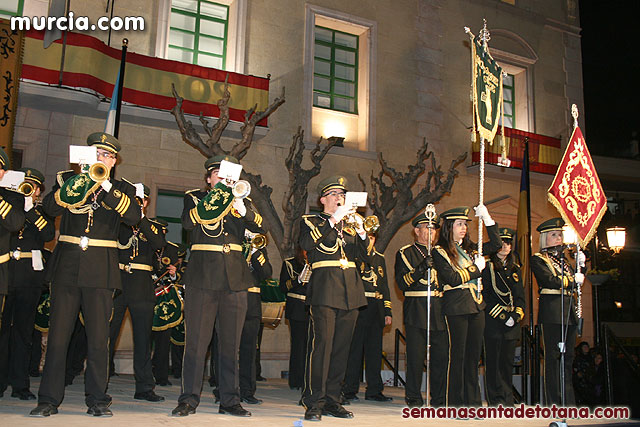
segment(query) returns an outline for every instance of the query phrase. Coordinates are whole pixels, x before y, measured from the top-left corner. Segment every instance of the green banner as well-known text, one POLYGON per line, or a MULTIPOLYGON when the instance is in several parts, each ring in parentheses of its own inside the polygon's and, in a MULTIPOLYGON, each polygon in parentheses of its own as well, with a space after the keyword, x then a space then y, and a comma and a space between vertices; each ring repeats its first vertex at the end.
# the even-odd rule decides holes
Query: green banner
POLYGON ((482 44, 481 40, 476 36, 471 44, 472 48, 473 74, 473 95, 474 113, 477 129, 481 137, 490 142, 493 141, 495 135, 498 128, 502 104, 503 89, 502 80, 502 69, 491 56, 482 44))
POLYGON ((196 209, 199 222, 205 224, 210 224, 218 222, 223 217, 227 214, 231 207, 234 197, 232 193, 232 189, 221 182, 218 182, 213 188, 198 204, 196 209))
POLYGON ((57 190, 54 196, 58 204, 66 208, 76 208, 84 205, 89 195, 90 195, 101 185, 90 178, 88 173, 82 173, 71 177, 65 181, 61 188, 57 190))

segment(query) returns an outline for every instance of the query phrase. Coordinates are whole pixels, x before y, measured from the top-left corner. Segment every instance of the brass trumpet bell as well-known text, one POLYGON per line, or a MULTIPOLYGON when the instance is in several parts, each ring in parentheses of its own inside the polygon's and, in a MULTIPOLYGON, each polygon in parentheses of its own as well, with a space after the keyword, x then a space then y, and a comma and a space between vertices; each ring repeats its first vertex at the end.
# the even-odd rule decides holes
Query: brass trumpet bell
POLYGON ((378 217, 376 215, 372 215, 366 217, 363 222, 363 226, 364 230, 368 233, 375 233, 379 229, 380 225, 378 217))
POLYGON ((28 197, 32 196, 35 191, 36 186, 27 181, 23 181, 17 188, 18 192, 22 193, 25 197, 28 197))
POLYGON ((264 234, 256 234, 251 240, 251 245, 254 249, 258 250, 262 249, 266 247, 268 243, 268 239, 266 235, 264 234))
POLYGON ((251 186, 249 182, 245 180, 239 180, 232 186, 232 193, 235 198, 241 199, 246 198, 250 194, 251 190, 251 186))
POLYGON ((95 182, 101 182, 107 179, 109 175, 109 171, 107 167, 103 163, 97 162, 89 166, 88 174, 91 179, 95 182))

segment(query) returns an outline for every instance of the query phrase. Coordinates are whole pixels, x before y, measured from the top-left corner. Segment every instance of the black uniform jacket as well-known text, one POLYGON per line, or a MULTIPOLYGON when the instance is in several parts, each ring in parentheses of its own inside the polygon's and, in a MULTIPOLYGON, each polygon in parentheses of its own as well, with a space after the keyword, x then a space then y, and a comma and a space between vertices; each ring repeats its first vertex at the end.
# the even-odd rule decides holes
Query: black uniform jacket
POLYGON ((25 213, 25 222, 23 228, 19 231, 11 234, 11 251, 12 257, 9 263, 9 269, 11 277, 10 287, 31 287, 40 288, 44 280, 44 270, 36 271, 33 267, 32 250, 40 250, 42 255, 42 260, 44 265, 44 244, 54 239, 55 235, 55 222, 42 212, 42 207, 38 205, 34 207, 25 213))
POLYGON ((123 280, 134 285, 130 290, 141 297, 141 298, 149 294, 152 282, 151 278, 153 271, 142 270, 135 268, 135 264, 139 264, 154 267, 155 252, 165 246, 166 241, 160 225, 152 223, 146 216, 140 220, 137 226, 122 226, 120 230, 119 241, 119 261, 120 267, 123 272, 123 280))
MULTIPOLYGON (((562 304, 560 295, 561 283, 563 281, 562 274, 560 257, 554 255, 544 250, 543 252, 534 254, 531 258, 531 268, 538 284, 539 298, 538 323, 546 323, 561 324, 561 312, 562 304)), ((565 292, 564 301, 565 323, 567 318, 566 315, 571 304, 569 320, 569 324, 576 324, 577 320, 575 298, 572 303, 573 295, 568 294, 574 285, 574 276, 569 265, 565 260, 564 286, 565 292)))
POLYGON ((247 207, 245 217, 240 216, 233 208, 216 223, 209 225, 199 223, 195 216, 191 214, 191 210, 196 208, 199 201, 206 196, 207 192, 199 190, 193 190, 185 193, 182 221, 183 228, 190 232, 191 253, 189 261, 189 266, 184 278, 184 283, 187 288, 191 287, 201 289, 243 291, 253 286, 254 279, 241 250, 230 250, 226 253, 222 251, 194 250, 194 246, 199 244, 214 245, 218 247, 235 248, 241 247, 244 237, 245 228, 255 232, 261 232, 262 218, 259 214, 247 207))
MULTIPOLYGON (((61 216, 60 235, 78 238, 86 237, 93 239, 117 242, 121 223, 135 226, 141 219, 141 208, 135 200, 135 187, 126 181, 111 180, 112 188, 108 193, 100 187, 95 191, 97 207, 90 222, 89 212, 94 197, 89 197, 86 204, 78 209, 65 208, 56 202, 55 193, 65 181, 76 174, 72 171, 58 172, 57 181, 50 193, 46 195, 43 201, 44 212, 51 217, 61 216), (85 231, 89 225, 89 232, 85 231)), ((89 239, 89 246, 84 250, 76 243, 58 241, 46 271, 47 280, 51 281, 53 285, 115 289, 122 289, 118 263, 118 247, 92 246, 89 239)))
MULTIPOLYGON (((167 240, 165 246, 156 250, 152 258, 152 265, 154 268, 153 279, 154 281, 164 274, 166 272, 169 265, 176 265, 177 270, 176 273, 176 282, 180 283, 181 273, 181 268, 184 261, 180 264, 177 263, 179 259, 178 252, 178 245, 167 240)), ((157 286, 168 283, 170 278, 168 272, 154 285, 157 286)))
MULTIPOLYGON (((443 299, 443 314, 448 315, 461 315, 478 313, 486 307, 481 295, 477 298, 477 286, 469 282, 482 276, 481 272, 472 261, 476 252, 469 254, 471 261, 459 257, 459 265, 451 260, 443 248, 436 246, 433 252, 434 264, 438 274, 438 279, 443 287, 444 294, 443 299)), ((490 242, 483 244, 483 253, 496 253, 502 246, 502 241, 499 235, 497 223, 496 225, 486 227, 490 242)))
POLYGON ((298 279, 300 274, 304 268, 304 264, 300 263, 296 257, 291 257, 284 260, 281 268, 279 285, 282 292, 286 294, 287 298, 285 308, 285 318, 297 321, 306 321, 308 317, 308 310, 305 303, 307 287, 305 283, 301 283, 298 279))
POLYGON ((261 316, 262 311, 261 299, 259 287, 261 282, 272 277, 272 267, 269 261, 266 248, 265 248, 254 251, 256 252, 250 255, 247 261, 253 276, 253 285, 249 291, 248 304, 247 313, 261 316), (257 288, 254 292, 253 288, 257 288))
POLYGON ((25 221, 24 202, 24 195, 4 188, 0 188, 0 255, 7 261, 0 263, 0 295, 7 294, 9 285, 9 254, 11 233, 19 231, 23 226, 25 221))
POLYGON ((369 263, 361 262, 360 267, 361 277, 363 281, 365 294, 369 309, 374 309, 378 311, 378 317, 381 327, 385 327, 384 320, 385 316, 392 316, 390 295, 388 285, 386 265, 384 255, 376 251, 374 247, 369 250, 369 263))
POLYGON ((346 227, 342 229, 342 221, 336 225, 336 229, 332 227, 328 220, 330 215, 323 213, 303 216, 300 229, 300 245, 307 253, 308 260, 312 267, 312 272, 307 291, 306 305, 320 305, 343 310, 350 310, 358 308, 367 304, 362 283, 357 266, 362 262, 368 262, 366 242, 351 229, 346 227), (339 264, 343 252, 350 264, 348 268, 342 269, 339 264), (342 230, 342 239, 338 234, 342 230))
POLYGON ((495 265, 493 261, 488 261, 482 275, 483 288, 482 292, 486 307, 485 335, 496 336, 502 336, 507 339, 518 339, 521 333, 518 323, 523 319, 525 304, 524 292, 520 267, 516 265, 510 269, 500 265, 495 265), (514 324, 511 328, 505 324, 510 317, 514 319, 514 324))
MULTIPOLYGON (((416 243, 402 247, 396 254, 395 267, 395 278, 398 286, 405 296, 403 304, 403 319, 405 325, 426 329, 427 295, 428 288, 427 271, 421 274, 414 269, 425 260, 428 252, 426 246, 416 242, 416 243)), ((436 270, 432 267, 431 274, 432 281, 431 292, 431 316, 430 331, 445 331, 446 326, 442 312, 442 286, 438 283, 436 270)))

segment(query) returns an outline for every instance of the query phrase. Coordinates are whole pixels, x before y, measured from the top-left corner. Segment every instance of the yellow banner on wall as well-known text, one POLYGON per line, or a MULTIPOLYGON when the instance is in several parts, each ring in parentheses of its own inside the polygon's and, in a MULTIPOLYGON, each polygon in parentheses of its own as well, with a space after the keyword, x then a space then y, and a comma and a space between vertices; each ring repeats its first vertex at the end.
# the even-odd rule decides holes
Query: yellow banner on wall
POLYGON ((21 70, 23 47, 23 33, 19 31, 11 31, 9 20, 0 20, 0 136, 0 145, 12 160, 12 152, 14 128, 17 111, 18 92, 21 70))

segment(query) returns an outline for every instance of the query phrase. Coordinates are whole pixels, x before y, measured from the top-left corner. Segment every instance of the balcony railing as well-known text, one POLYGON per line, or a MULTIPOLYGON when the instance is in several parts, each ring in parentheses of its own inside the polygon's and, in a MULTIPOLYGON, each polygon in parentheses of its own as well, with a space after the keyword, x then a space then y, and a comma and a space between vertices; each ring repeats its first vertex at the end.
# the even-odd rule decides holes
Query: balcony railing
MULTIPOLYGON (((510 168, 522 169, 522 162, 524 154, 525 143, 528 139, 529 147, 529 155, 530 171, 554 175, 562 157, 561 143, 560 139, 505 127, 505 141, 507 148, 507 158, 511 161, 510 168)), ((485 142, 485 163, 503 166, 499 162, 499 157, 502 151, 500 141, 501 136, 497 134, 492 145, 485 142)), ((472 143, 472 165, 479 164, 480 146, 478 135, 476 142, 472 143)))

